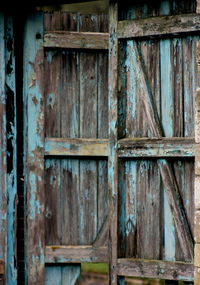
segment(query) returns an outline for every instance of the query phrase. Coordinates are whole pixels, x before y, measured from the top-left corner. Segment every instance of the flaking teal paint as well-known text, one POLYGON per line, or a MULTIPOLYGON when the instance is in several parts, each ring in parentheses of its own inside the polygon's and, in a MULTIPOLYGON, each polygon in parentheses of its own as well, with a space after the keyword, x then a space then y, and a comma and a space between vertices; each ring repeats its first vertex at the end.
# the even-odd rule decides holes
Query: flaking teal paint
POLYGON ((16 144, 16 97, 15 74, 15 57, 13 48, 14 46, 13 23, 13 20, 11 16, 7 16, 6 19, 6 47, 5 58, 7 67, 6 71, 6 82, 7 88, 12 95, 13 112, 14 120, 13 122, 8 122, 10 125, 10 133, 7 134, 8 138, 12 140, 12 152, 13 153, 9 154, 13 156, 11 160, 12 162, 12 171, 8 174, 7 178, 8 204, 8 234, 7 232, 8 238, 8 245, 7 257, 8 267, 7 271, 8 277, 8 284, 13 285, 17 284, 17 277, 16 258, 15 254, 16 250, 16 239, 15 235, 16 233, 15 224, 16 214, 17 176, 17 161, 16 157, 17 153, 16 144), (9 47, 9 42, 13 42, 12 47, 9 47), (10 73, 7 72, 9 67, 10 73))
MULTIPOLYGON (((36 177, 33 171, 29 172, 30 160, 35 160, 35 156, 34 151, 39 149, 42 150, 43 146, 42 136, 43 128, 38 129, 38 120, 42 119, 43 114, 40 109, 42 97, 41 91, 38 84, 34 68, 35 68, 35 63, 36 57, 43 43, 43 17, 42 13, 37 13, 33 14, 29 14, 26 20, 24 34, 24 88, 23 92, 24 102, 24 133, 25 131, 24 140, 24 156, 25 198, 25 202, 28 196, 26 191, 28 186, 30 198, 27 206, 25 203, 26 214, 32 222, 40 212, 43 211, 43 207, 36 198, 36 192, 39 190, 35 183, 37 182, 38 177, 36 177), (36 39, 36 34, 41 34, 41 38, 36 39), (27 158, 29 158, 29 165, 27 165, 27 158), (36 210, 32 208, 36 206, 36 210)), ((25 250, 26 251, 25 258, 25 285, 32 279, 32 282, 38 278, 38 272, 41 272, 44 266, 44 249, 38 234, 38 243, 36 248, 39 255, 32 254, 30 257, 30 247, 29 243, 31 237, 27 236, 27 228, 25 228, 26 232, 25 250), (36 263, 33 263, 35 259, 36 263), (28 252, 29 254, 29 260, 28 257, 28 252), (28 259, 30 263, 29 265, 28 259)), ((38 167, 43 167, 40 160, 38 163, 38 167)), ((30 226, 29 222, 27 226, 30 226)))

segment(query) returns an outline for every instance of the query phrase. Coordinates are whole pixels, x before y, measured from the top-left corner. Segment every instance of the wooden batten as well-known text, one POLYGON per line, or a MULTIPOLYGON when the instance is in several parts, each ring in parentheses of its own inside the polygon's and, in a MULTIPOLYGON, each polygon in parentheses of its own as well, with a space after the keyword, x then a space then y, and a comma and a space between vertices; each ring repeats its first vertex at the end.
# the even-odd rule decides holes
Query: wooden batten
POLYGON ((154 17, 146 19, 132 20, 119 21, 117 30, 118 38, 123 39, 142 37, 149 37, 169 35, 175 35, 187 33, 198 32, 200 29, 200 15, 194 14, 186 14, 184 15, 162 16, 158 17, 154 17))
POLYGON ((118 151, 119 157, 194 157, 194 138, 165 138, 159 139, 138 138, 134 139, 125 139, 119 140, 118 145, 118 151))
POLYGON ((72 263, 93 262, 108 262, 108 248, 106 247, 100 247, 96 248, 91 246, 46 246, 46 250, 45 261, 47 263, 72 263))
POLYGON ((156 260, 131 259, 118 259, 117 267, 117 271, 118 275, 122 275, 139 277, 150 278, 174 280, 176 280, 193 281, 194 277, 193 278, 194 265, 189 263, 179 262, 172 262, 156 260))
POLYGON ((46 138, 45 143, 45 155, 48 156, 100 156, 104 157, 104 156, 108 157, 108 145, 109 141, 106 139, 74 139, 50 138, 46 138))
POLYGON ((53 48, 58 48, 79 49, 89 49, 108 50, 108 41, 109 35, 108 33, 82 32, 77 32, 55 31, 51 31, 53 32, 49 32, 44 35, 44 47, 53 48))

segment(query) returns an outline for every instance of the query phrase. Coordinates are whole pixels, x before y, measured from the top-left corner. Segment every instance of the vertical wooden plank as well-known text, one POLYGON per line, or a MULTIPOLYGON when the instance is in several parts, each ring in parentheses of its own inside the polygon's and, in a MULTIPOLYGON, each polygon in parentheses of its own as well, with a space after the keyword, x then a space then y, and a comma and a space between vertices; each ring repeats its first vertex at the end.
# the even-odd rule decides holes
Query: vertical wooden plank
POLYGON ((43 284, 50 285, 61 285, 62 283, 61 267, 59 266, 46 266, 45 269, 45 283, 43 284))
MULTIPOLYGON (((170 40, 161 40, 160 42, 161 74, 161 83, 162 81, 161 88, 161 111, 162 125, 164 132, 165 136, 169 137, 173 137, 173 115, 172 111, 174 108, 173 104, 172 85, 172 76, 171 53, 171 45, 170 40)), ((175 232, 175 228, 172 214, 170 208, 166 191, 164 194, 164 200, 165 232, 164 236, 165 244, 165 259, 173 261, 175 260, 176 241, 175 232)))
POLYGON ((137 257, 141 258, 150 259, 155 259, 157 260, 162 259, 162 241, 163 237, 162 232, 162 222, 163 216, 161 204, 162 194, 161 180, 160 173, 158 167, 156 167, 157 163, 151 160, 148 161, 142 160, 138 162, 136 175, 135 179, 137 180, 137 257), (153 239, 156 242, 149 247, 149 245, 153 239))
POLYGON ((117 276, 116 272, 117 258, 117 229, 118 217, 117 213, 118 207, 118 159, 115 146, 117 139, 118 134, 117 131, 118 105, 117 99, 118 87, 117 81, 118 77, 118 41, 116 35, 118 16, 118 5, 116 1, 111 1, 109 8, 109 32, 110 36, 109 43, 109 69, 108 73, 109 83, 108 82, 109 90, 108 94, 109 114, 109 137, 111 140, 109 152, 108 163, 108 186, 110 197, 110 223, 109 244, 110 258, 109 285, 117 285, 117 276))
POLYGON ((29 15, 26 21, 24 37, 24 92, 25 114, 24 120, 26 123, 25 127, 26 129, 25 136, 26 140, 25 157, 26 162, 25 165, 26 192, 27 198, 27 222, 26 235, 27 241, 26 246, 27 266, 26 279, 29 285, 33 284, 44 285, 44 256, 45 240, 44 231, 45 227, 44 214, 44 156, 43 152, 44 146, 44 105, 43 80, 43 60, 44 56, 42 47, 43 43, 43 13, 34 13, 36 14, 29 15))
MULTIPOLYGON (((0 258, 6 262, 7 248, 7 179, 6 175, 7 169, 7 162, 6 164, 7 158, 6 131, 6 105, 5 82, 5 43, 4 39, 5 35, 4 16, 1 12, 0 15, 0 67, 1 65, 0 72, 0 147, 1 151, 0 160, 0 229, 1 227, 0 236, 0 258)), ((5 263, 5 280, 7 273, 7 263, 5 263)))
MULTIPOLYGON (((108 55, 107 51, 105 52, 101 52, 97 54, 97 138, 108 138, 108 55)), ((107 160, 98 160, 97 163, 98 191, 97 196, 98 194, 97 225, 97 232, 99 232, 108 218, 109 199, 108 188, 108 164, 107 160)), ((108 15, 99 15, 98 18, 99 23, 98 24, 99 32, 108 32, 108 15)), ((102 241, 107 244, 108 238, 108 227, 106 230, 106 235, 102 241)))
POLYGON ((197 38, 195 37, 187 37, 183 39, 183 67, 184 87, 183 85, 184 91, 184 135, 185 137, 190 136, 194 136, 194 103, 195 103, 193 94, 195 94, 196 89, 197 85, 196 70, 196 59, 195 61, 196 53, 196 44, 197 38))
MULTIPOLYGON (((61 55, 61 71, 60 75, 61 79, 60 89, 61 107, 61 119, 60 123, 61 127, 61 137, 68 138, 75 138, 79 137, 79 69, 78 65, 79 61, 79 56, 77 52, 73 51, 63 51, 61 55)), ((79 229, 77 226, 80 222, 80 215, 79 204, 80 200, 79 187, 79 161, 76 159, 68 159, 61 159, 61 178, 62 182, 61 193, 61 201, 62 221, 62 244, 67 245, 78 245, 80 242, 79 233, 79 229)), ((67 23, 64 27, 71 31, 76 31, 78 26, 77 17, 65 13, 62 18, 63 20, 67 20, 67 23)))
POLYGON ((10 285, 13 285, 17 283, 17 273, 16 262, 17 258, 16 253, 16 218, 17 196, 17 164, 16 157, 17 153, 16 136, 16 103, 15 68, 14 42, 13 25, 13 19, 11 16, 7 16, 5 20, 6 35, 5 39, 6 49, 5 53, 6 69, 5 85, 6 91, 6 107, 7 125, 6 129, 7 137, 7 180, 8 202, 8 219, 7 223, 8 229, 8 250, 7 254, 8 268, 7 276, 10 285))
POLYGON ((81 267, 79 264, 72 264, 74 265, 70 265, 62 267, 61 266, 62 274, 62 283, 61 281, 60 285, 80 285, 81 267))
MULTIPOLYGON (((96 52, 81 52, 80 55, 80 138, 97 138, 97 129, 98 125, 97 120, 97 94, 97 56, 96 52)), ((93 160, 82 160, 80 163, 80 198, 81 212, 80 214, 82 218, 80 225, 80 232, 81 244, 90 244, 96 238, 97 232, 97 197, 98 193, 97 182, 97 162, 93 160)), ((98 31, 98 25, 97 16, 85 15, 80 16, 80 31, 84 32, 89 31, 98 31)))

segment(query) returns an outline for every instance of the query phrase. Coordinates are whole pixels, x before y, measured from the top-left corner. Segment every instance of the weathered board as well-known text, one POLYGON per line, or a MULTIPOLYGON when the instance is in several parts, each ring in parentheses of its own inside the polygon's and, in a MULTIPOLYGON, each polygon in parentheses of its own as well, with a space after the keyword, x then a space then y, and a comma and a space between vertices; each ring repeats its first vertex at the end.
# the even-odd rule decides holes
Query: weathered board
POLYGON ((13 18, 10 16, 5 16, 4 14, 0 14, 0 134, 0 194, 0 276, 1 274, 0 280, 4 280, 5 284, 15 285, 17 281, 16 254, 16 217, 17 195, 17 177, 16 173, 17 169, 16 164, 16 98, 15 75, 15 56, 14 51, 13 18))

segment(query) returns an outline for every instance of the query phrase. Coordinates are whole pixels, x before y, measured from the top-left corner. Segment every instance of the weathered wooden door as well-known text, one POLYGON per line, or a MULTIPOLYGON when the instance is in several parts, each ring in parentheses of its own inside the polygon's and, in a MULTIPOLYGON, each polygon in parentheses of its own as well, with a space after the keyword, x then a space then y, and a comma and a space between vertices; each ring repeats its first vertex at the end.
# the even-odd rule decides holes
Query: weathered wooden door
POLYGON ((108 262, 108 196, 107 177, 108 167, 107 163, 108 149, 108 32, 108 17, 62 13, 54 13, 52 14, 37 14, 28 17, 26 26, 24 52, 24 101, 26 106, 25 117, 26 172, 27 206, 27 278, 28 284, 78 284, 80 280, 80 262, 108 262))
POLYGON ((109 169, 113 173, 109 177, 109 185, 112 194, 111 205, 111 245, 110 284, 125 284, 125 276, 133 276, 174 280, 193 280, 193 250, 194 188, 194 106, 197 83, 196 60, 195 55, 196 43, 200 36, 190 33, 199 31, 199 16, 189 13, 195 13, 196 1, 157 1, 153 4, 148 1, 137 1, 124 3, 120 1, 113 1, 110 6, 109 93, 109 114, 110 138, 109 169))
POLYGON ((189 281, 193 280, 194 163, 194 96, 197 84, 195 51, 198 38, 197 32, 200 26, 199 16, 187 14, 195 12, 195 2, 159 1, 153 6, 143 1, 139 1, 133 5, 119 3, 110 3, 109 71, 107 74, 108 60, 107 18, 103 16, 95 16, 60 13, 28 15, 24 38, 24 70, 25 138, 25 176, 27 199, 26 259, 28 284, 80 284, 80 262, 110 262, 110 284, 124 284, 125 280, 124 276, 130 276, 189 281), (158 17, 162 15, 173 15, 170 17, 158 17))

